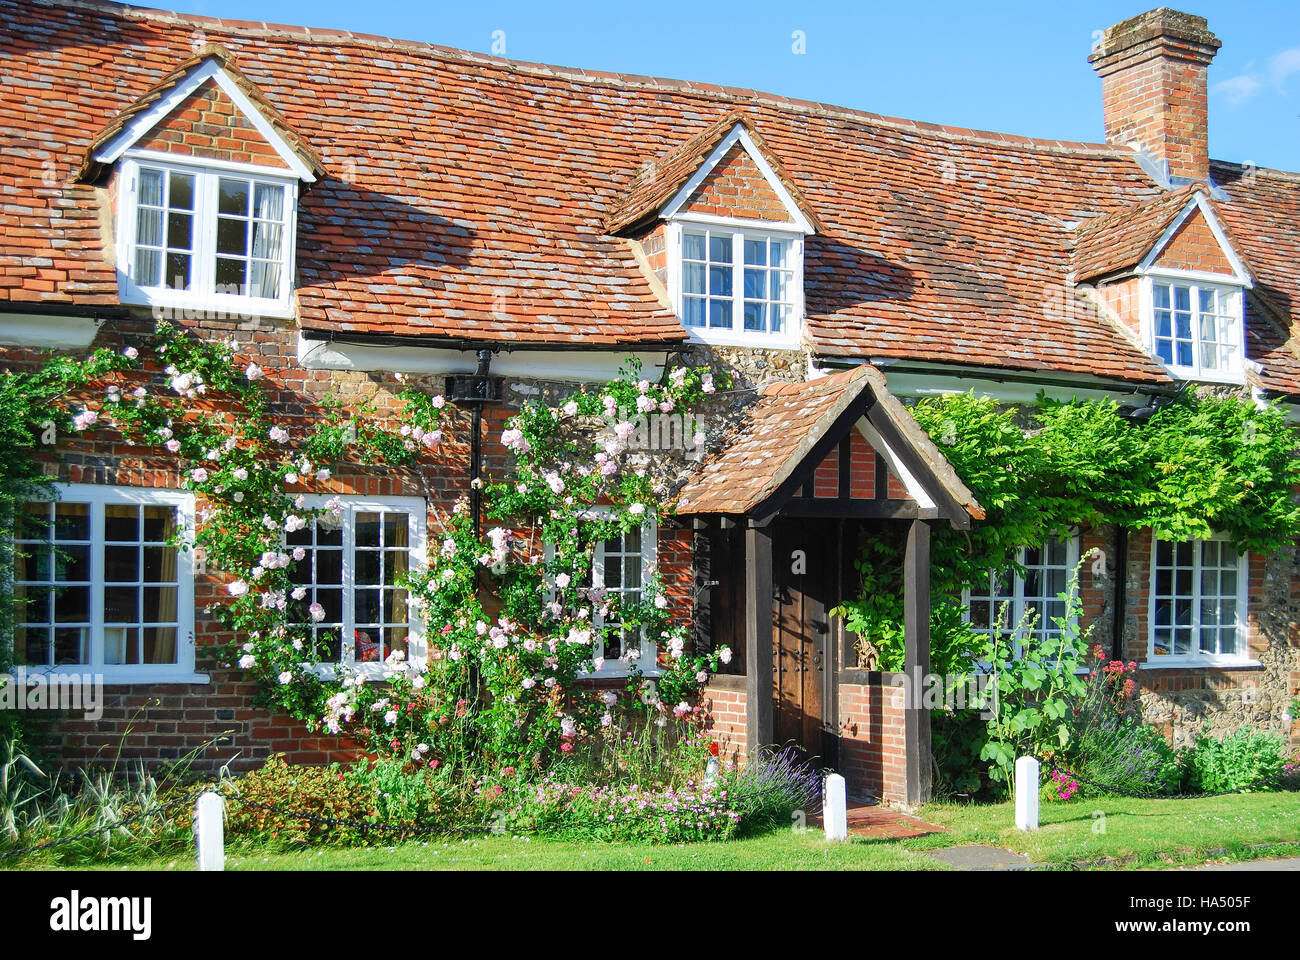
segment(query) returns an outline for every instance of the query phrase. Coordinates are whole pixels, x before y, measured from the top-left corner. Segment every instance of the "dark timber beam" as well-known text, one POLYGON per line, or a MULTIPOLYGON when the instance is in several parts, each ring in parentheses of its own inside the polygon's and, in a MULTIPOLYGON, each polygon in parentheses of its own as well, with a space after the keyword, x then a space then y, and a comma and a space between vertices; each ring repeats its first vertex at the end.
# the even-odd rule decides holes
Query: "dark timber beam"
POLYGON ((746 722, 747 746, 751 757, 774 740, 773 690, 773 564, 771 527, 750 522, 744 527, 746 593, 745 604, 746 722))
POLYGON ((933 786, 930 715, 922 703, 922 680, 930 671, 930 528, 926 520, 916 519, 911 522, 907 535, 904 564, 905 696, 904 733, 906 766, 905 785, 905 801, 910 805, 922 804, 930 799, 933 786))

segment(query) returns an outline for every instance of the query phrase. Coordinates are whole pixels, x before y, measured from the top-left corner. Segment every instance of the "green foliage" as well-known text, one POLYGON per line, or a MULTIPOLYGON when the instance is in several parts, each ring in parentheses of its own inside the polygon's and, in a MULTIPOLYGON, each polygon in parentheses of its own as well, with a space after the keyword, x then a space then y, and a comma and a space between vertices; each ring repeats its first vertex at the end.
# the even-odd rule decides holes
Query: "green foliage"
POLYGON ((1272 788, 1276 779, 1282 774, 1285 762, 1282 756, 1285 741, 1278 735, 1242 728, 1220 740, 1203 734, 1198 736, 1182 756, 1185 788, 1189 792, 1214 792, 1272 788))
POLYGON ((1055 632, 1042 636, 1033 632, 1033 614, 1028 612, 1012 632, 995 631, 988 636, 982 658, 989 666, 990 680, 981 704, 990 715, 987 721, 988 738, 980 752, 980 758, 990 764, 990 775, 1009 788, 1012 783, 1016 758, 1027 755, 1046 759, 1067 749, 1072 741, 1071 712, 1075 700, 1085 693, 1085 684, 1077 671, 1086 664, 1088 628, 1079 628, 1078 619, 1083 607, 1078 597, 1078 569, 1069 578, 1066 592, 1062 595, 1065 605, 1064 615, 1053 619, 1055 632))
POLYGON ((363 779, 351 779, 337 764, 326 767, 289 766, 280 756, 272 756, 263 766, 228 783, 223 791, 226 795, 226 830, 233 838, 244 838, 272 847, 309 843, 357 843, 367 839, 363 828, 346 824, 329 824, 325 820, 364 821, 375 813, 375 797, 363 779), (322 819, 309 819, 286 815, 280 810, 289 810, 322 819))

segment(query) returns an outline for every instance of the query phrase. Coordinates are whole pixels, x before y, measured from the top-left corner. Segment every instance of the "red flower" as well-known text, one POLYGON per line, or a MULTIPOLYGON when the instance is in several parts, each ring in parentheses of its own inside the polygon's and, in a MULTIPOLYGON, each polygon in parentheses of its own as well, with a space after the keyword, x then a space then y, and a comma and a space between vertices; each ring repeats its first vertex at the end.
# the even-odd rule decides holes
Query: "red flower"
POLYGON ((716 741, 710 742, 709 752, 712 756, 717 757, 719 756, 719 745, 716 741))
POLYGON ((572 751, 573 747, 572 743, 566 741, 562 743, 560 748, 562 752, 567 753, 572 751))

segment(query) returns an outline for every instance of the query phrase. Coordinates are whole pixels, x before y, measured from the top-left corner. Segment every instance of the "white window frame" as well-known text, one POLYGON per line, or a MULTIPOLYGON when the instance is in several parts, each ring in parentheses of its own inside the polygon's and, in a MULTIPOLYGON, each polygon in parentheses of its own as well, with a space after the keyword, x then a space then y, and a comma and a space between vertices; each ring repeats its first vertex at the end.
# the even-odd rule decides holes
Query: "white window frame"
MULTIPOLYGON (((1009 613, 1011 627, 1018 626, 1026 608, 1025 577, 1018 572, 1013 572, 1012 594, 1009 613)), ((1067 581, 1070 573, 1078 566, 1081 546, 1081 536, 1076 528, 1055 536, 1065 542, 1067 581)), ((1015 659, 1022 659, 1024 649, 1022 631, 1010 631, 1015 659)), ((967 587, 963 592, 964 619, 969 625, 971 602, 976 598, 967 587)), ((999 576, 1003 571, 989 570, 990 590, 980 594, 978 599, 990 598, 993 578, 999 576)), ((1017 552, 1017 562, 1024 565, 1027 548, 1022 546, 1017 552)), ((1078 617, 1070 614, 1068 622, 1072 628, 1078 629, 1078 617)), ((991 619, 996 619, 999 602, 990 612, 991 619)), ((1042 631, 1046 626, 1041 621, 1034 626, 1036 631, 1042 631)), ((1028 600, 1054 600, 1054 597, 1032 597, 1028 600)), ((982 660, 979 666, 988 666, 982 660)), ((981 628, 980 633, 986 633, 981 628)))
POLYGON ((774 349, 791 349, 799 346, 804 322, 804 233, 785 225, 778 226, 758 221, 684 214, 666 223, 666 243, 669 251, 667 285, 675 313, 695 342, 774 349), (684 319, 683 259, 685 233, 702 232, 730 232, 732 240, 732 282, 732 329, 685 326, 684 319), (745 238, 784 241, 789 242, 790 298, 790 317, 786 329, 778 334, 745 331, 743 327, 744 285, 744 242, 745 238))
MULTIPOLYGON (((1230 538, 1220 533, 1205 540, 1179 541, 1163 541, 1176 545, 1181 542, 1191 542, 1195 548, 1192 571, 1192 633, 1198 652, 1187 654, 1156 654, 1155 620, 1157 596, 1156 584, 1158 539, 1152 535, 1148 568, 1147 653, 1142 668, 1147 669, 1213 667, 1248 667, 1261 665, 1249 653, 1248 609, 1250 557, 1248 552, 1238 552, 1236 611, 1235 629, 1237 633, 1239 653, 1225 655, 1221 653, 1208 654, 1199 652, 1199 637, 1201 622, 1201 584, 1202 546, 1205 542, 1230 542, 1230 538)), ((1171 584, 1171 589, 1176 590, 1176 584, 1171 584)))
MULTIPOLYGON (((27 666, 28 675, 46 674, 89 673, 101 675, 106 685, 165 683, 209 683, 209 676, 195 672, 195 650, 194 572, 192 550, 177 548, 177 664, 104 664, 104 605, 105 507, 111 504, 176 507, 182 533, 187 534, 194 530, 194 496, 187 491, 137 487, 81 484, 55 484, 55 502, 86 503, 90 505, 90 662, 85 664, 66 664, 49 667, 27 666)), ((50 502, 48 498, 33 498, 33 502, 50 502)))
POLYGON ((1221 275, 1175 270, 1152 270, 1142 275, 1139 290, 1143 344, 1151 356, 1177 378, 1209 382, 1240 384, 1244 382, 1246 361, 1245 290, 1243 286, 1221 275), (1192 325, 1193 363, 1189 365, 1178 364, 1176 350, 1173 363, 1167 363, 1160 358, 1157 351, 1154 288, 1156 284, 1189 287, 1192 307, 1192 325), (1231 368, 1206 368, 1202 361, 1199 331, 1199 293, 1200 289, 1215 290, 1234 316, 1237 345, 1236 361, 1231 368))
POLYGON ((200 311, 218 316, 246 318, 259 317, 292 318, 299 179, 276 168, 196 158, 156 151, 130 150, 124 154, 118 173, 119 181, 116 252, 120 299, 125 303, 145 305, 164 310, 200 311), (253 179, 285 188, 283 247, 279 298, 268 298, 216 292, 215 284, 218 181, 222 176, 253 179), (191 290, 181 290, 138 285, 134 275, 137 226, 137 198, 141 166, 195 176, 194 220, 192 230, 191 290))
MULTIPOLYGON (((658 554, 657 521, 648 518, 641 526, 642 541, 641 548, 642 592, 646 591, 652 583, 651 573, 656 567, 658 554)), ((657 644, 651 642, 642 629, 640 649, 641 655, 634 663, 641 674, 651 677, 660 675, 657 644)), ((585 674, 586 678, 627 677, 632 673, 633 663, 621 658, 606 658, 602 667, 585 674)), ((592 589, 604 588, 605 560, 605 542, 602 538, 593 544, 592 571, 592 589)), ((610 512, 608 507, 595 506, 586 511, 585 517, 602 516, 610 512)), ((604 657, 603 639, 593 642, 593 658, 604 657)), ((554 544, 544 543, 544 556, 548 563, 554 556, 554 544)), ((594 628, 602 628, 605 622, 593 608, 592 623, 594 628)), ((553 585, 548 591, 548 600, 554 600, 555 594, 553 585)))
MULTIPOLYGON (((356 544, 355 514, 363 512, 402 511, 408 515, 408 545, 409 569, 414 570, 426 564, 427 504, 422 497, 356 497, 339 495, 338 499, 343 509, 341 524, 343 531, 342 560, 342 626, 341 651, 352 650, 355 627, 355 566, 356 544)), ((375 662, 317 663, 310 665, 311 672, 324 679, 337 679, 341 666, 370 679, 383 680, 398 672, 384 661, 375 662)), ((428 660, 427 644, 422 624, 408 595, 408 625, 407 660, 416 670, 425 670, 428 660)), ((332 496, 314 494, 305 496, 305 507, 319 510, 332 496)), ((320 519, 313 515, 312 523, 320 519)))

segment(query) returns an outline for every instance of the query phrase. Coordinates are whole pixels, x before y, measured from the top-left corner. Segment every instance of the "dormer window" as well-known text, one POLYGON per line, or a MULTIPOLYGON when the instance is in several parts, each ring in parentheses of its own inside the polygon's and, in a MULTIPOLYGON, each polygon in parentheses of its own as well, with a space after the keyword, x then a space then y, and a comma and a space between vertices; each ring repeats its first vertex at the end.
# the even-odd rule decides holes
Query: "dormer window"
POLYGON ((319 157, 235 65, 228 50, 209 45, 181 65, 146 96, 122 110, 89 145, 78 178, 97 184, 108 169, 117 171, 116 260, 120 300, 125 303, 229 317, 290 317, 298 185, 316 182, 326 173, 319 157))
POLYGON ((227 313, 280 316, 288 311, 296 180, 258 174, 129 158, 123 168, 120 233, 120 268, 124 273, 124 300, 160 306, 212 308, 227 313))
POLYGON ((1243 293, 1241 287, 1203 281, 1153 276, 1149 278, 1149 341, 1153 354, 1175 374, 1188 379, 1240 382, 1243 376, 1243 293))
POLYGON ((755 341, 765 338, 790 339, 797 335, 799 278, 801 271, 802 235, 761 233, 727 227, 698 228, 682 224, 680 231, 681 273, 681 320, 688 329, 755 341))

